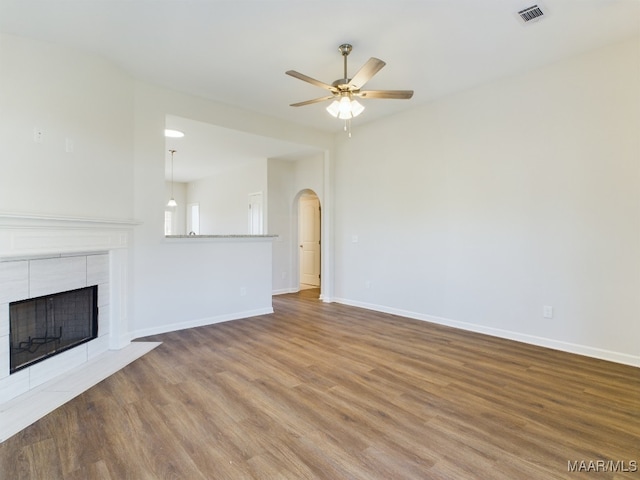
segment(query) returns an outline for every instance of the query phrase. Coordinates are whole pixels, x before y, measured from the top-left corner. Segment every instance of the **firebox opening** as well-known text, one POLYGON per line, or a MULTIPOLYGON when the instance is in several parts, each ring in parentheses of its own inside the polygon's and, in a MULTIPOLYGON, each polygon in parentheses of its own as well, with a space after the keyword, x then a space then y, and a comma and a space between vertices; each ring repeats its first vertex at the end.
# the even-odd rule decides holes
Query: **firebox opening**
POLYGON ((96 338, 98 334, 98 286, 94 286, 13 302, 9 304, 10 336, 10 374, 52 356, 96 338))

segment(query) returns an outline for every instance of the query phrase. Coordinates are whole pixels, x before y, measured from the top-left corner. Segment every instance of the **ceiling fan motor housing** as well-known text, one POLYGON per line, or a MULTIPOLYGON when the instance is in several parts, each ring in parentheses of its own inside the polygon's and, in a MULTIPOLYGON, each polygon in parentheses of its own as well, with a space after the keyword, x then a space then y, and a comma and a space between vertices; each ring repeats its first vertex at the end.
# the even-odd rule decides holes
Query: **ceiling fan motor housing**
POLYGON ((341 79, 336 80, 330 85, 337 88, 342 91, 343 89, 344 91, 348 90, 348 85, 351 80, 350 78, 343 78, 341 79))

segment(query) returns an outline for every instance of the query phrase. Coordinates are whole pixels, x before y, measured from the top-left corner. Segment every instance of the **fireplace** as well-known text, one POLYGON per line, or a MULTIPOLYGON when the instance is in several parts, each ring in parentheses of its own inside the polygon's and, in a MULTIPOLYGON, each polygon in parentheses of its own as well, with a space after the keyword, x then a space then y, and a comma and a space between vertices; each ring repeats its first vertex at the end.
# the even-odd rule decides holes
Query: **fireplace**
MULTIPOLYGON (((150 350, 156 345, 143 342, 132 344, 129 321, 130 247, 134 226, 140 222, 125 219, 75 218, 50 215, 0 213, 0 443, 17 432, 150 350), (89 307, 97 317, 97 331, 93 315, 90 322, 93 332, 74 332, 69 344, 64 338, 71 328, 62 324, 44 331, 34 331, 14 340, 14 329, 10 321, 12 305, 28 300, 51 297, 63 292, 70 292, 89 287, 91 305, 97 294, 97 307, 89 307), (35 357, 15 362, 10 359, 12 346, 32 351, 38 342, 45 344, 35 349, 35 357), (40 356, 44 347, 57 344, 55 337, 62 337, 54 355, 40 356)), ((54 307, 54 318, 59 321, 59 307, 54 307)))
POLYGON ((10 339, 10 374, 98 337, 98 285, 91 286, 10 303, 9 307, 10 339))

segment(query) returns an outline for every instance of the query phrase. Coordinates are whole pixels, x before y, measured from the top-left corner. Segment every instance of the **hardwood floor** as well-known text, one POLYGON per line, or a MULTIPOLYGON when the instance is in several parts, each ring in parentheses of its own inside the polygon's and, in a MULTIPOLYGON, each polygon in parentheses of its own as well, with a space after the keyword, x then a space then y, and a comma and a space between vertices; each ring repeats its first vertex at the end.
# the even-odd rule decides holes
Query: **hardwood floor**
POLYGON ((316 290, 274 297, 274 314, 145 338, 165 343, 0 445, 0 479, 475 479, 640 478, 633 462, 640 462, 640 369, 336 304, 318 302, 316 290))

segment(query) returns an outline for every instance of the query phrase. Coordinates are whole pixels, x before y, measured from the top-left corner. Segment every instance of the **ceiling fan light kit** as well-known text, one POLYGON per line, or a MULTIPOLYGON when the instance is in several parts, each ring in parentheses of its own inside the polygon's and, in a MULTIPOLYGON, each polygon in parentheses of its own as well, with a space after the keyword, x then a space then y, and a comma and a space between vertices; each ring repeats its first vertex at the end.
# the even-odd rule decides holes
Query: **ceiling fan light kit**
POLYGON ((351 97, 345 95, 340 98, 340 100, 334 100, 326 109, 333 117, 346 120, 353 118, 359 115, 363 112, 365 107, 356 100, 351 99, 351 97))
POLYGON ((350 120, 361 114, 365 108, 361 103, 357 101, 357 97, 376 99, 410 99, 413 95, 413 90, 374 90, 364 91, 360 89, 386 64, 382 60, 371 57, 353 78, 348 78, 347 69, 347 57, 351 52, 353 47, 349 44, 341 44, 338 49, 343 57, 343 65, 344 69, 343 78, 336 80, 330 85, 292 70, 284 72, 288 75, 329 91, 330 95, 292 104, 290 106, 297 107, 330 100, 334 100, 325 110, 334 117, 345 121, 345 130, 351 137, 350 120))

